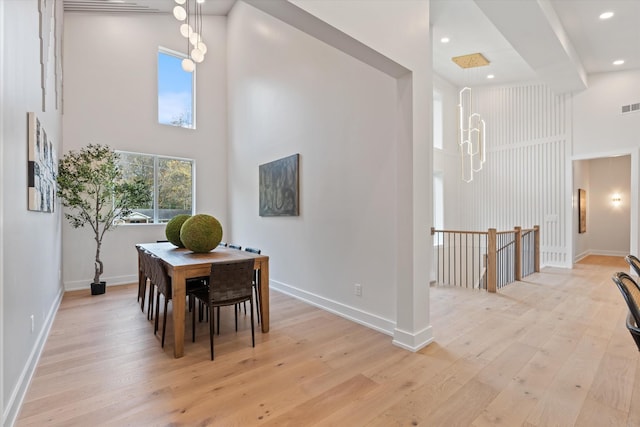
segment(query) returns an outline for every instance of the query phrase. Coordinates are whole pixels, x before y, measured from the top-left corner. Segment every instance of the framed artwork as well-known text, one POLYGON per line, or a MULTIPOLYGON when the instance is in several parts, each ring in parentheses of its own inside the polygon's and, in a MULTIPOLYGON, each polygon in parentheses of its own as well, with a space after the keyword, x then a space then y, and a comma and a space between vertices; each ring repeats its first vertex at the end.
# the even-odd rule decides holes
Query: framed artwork
POLYGON ((48 138, 46 133, 35 113, 29 111, 28 116, 28 209, 34 211, 46 212, 50 213, 54 211, 55 202, 57 169, 56 156, 52 143, 48 138))
POLYGON ((295 154, 290 156, 267 163, 259 166, 259 216, 299 216, 299 154, 295 154))
POLYGON ((578 189, 578 207, 579 233, 586 233, 586 191, 583 189, 578 189))

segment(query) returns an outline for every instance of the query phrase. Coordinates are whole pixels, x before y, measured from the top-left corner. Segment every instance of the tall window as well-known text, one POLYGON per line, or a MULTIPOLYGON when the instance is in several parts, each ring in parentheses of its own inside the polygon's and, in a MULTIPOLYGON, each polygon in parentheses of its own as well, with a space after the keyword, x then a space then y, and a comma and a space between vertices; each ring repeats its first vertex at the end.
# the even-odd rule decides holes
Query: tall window
POLYGON ((125 221, 131 223, 165 223, 178 214, 193 214, 195 205, 193 198, 194 190, 195 162, 190 159, 176 158, 120 151, 120 165, 125 179, 142 178, 153 190, 152 200, 148 205, 136 207, 133 214, 125 221))
POLYGON ((195 71, 191 73, 186 72, 182 69, 181 62, 186 56, 160 47, 158 54, 158 120, 160 124, 176 126, 186 128, 195 129, 195 118, 194 87, 195 71))
POLYGON ((433 225, 435 229, 442 230, 444 229, 444 195, 443 172, 436 171, 433 175, 433 225))
POLYGON ((433 92, 433 144, 434 148, 443 149, 443 96, 439 91, 435 90, 433 92))

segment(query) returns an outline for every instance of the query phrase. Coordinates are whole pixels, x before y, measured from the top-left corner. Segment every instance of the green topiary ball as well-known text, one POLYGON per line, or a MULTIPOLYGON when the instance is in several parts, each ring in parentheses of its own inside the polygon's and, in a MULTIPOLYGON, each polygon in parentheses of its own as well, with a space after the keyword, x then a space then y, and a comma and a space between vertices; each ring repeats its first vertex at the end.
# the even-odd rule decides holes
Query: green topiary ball
POLYGON ((182 226, 180 233, 180 239, 186 248, 194 252, 202 253, 210 251, 218 246, 222 239, 223 232, 222 227, 218 220, 213 216, 205 214, 197 214, 185 221, 182 226))
POLYGON ((185 247, 180 238, 180 234, 181 228, 184 222, 191 217, 191 215, 185 214, 180 214, 173 217, 167 224, 165 230, 165 234, 169 242, 179 247, 185 247))

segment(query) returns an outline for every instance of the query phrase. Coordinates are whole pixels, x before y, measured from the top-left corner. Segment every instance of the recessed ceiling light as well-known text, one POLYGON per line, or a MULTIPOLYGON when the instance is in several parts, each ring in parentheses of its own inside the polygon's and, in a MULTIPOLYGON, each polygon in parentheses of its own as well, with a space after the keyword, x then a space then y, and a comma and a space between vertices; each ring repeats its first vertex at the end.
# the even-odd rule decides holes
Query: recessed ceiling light
POLYGON ((599 15, 599 17, 601 20, 605 20, 609 19, 614 16, 614 12, 608 11, 599 15))
POLYGON ((619 60, 617 60, 613 62, 613 65, 621 65, 625 63, 625 61, 621 59, 619 60))
POLYGON ((487 79, 493 79, 495 76, 493 74, 489 74, 488 76, 487 74, 487 79))
POLYGON ((448 37, 443 37, 440 39, 441 43, 448 43, 450 40, 450 38, 448 37))

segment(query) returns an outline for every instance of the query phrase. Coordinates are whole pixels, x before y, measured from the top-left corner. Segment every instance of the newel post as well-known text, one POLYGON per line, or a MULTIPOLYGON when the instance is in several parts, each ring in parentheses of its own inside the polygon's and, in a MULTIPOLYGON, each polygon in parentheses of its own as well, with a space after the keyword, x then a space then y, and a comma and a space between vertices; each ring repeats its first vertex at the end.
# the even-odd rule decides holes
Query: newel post
POLYGON ((534 225, 534 271, 536 272, 540 272, 540 229, 539 225, 534 225))
POLYGON ((497 233, 495 228, 491 228, 488 230, 487 253, 487 291, 494 293, 496 292, 497 284, 497 238, 497 233))
POLYGON ((515 278, 516 281, 520 281, 522 277, 521 261, 522 259, 522 250, 521 241, 522 235, 521 230, 521 226, 514 227, 515 231, 514 241, 515 245, 515 258, 514 262, 515 278))

